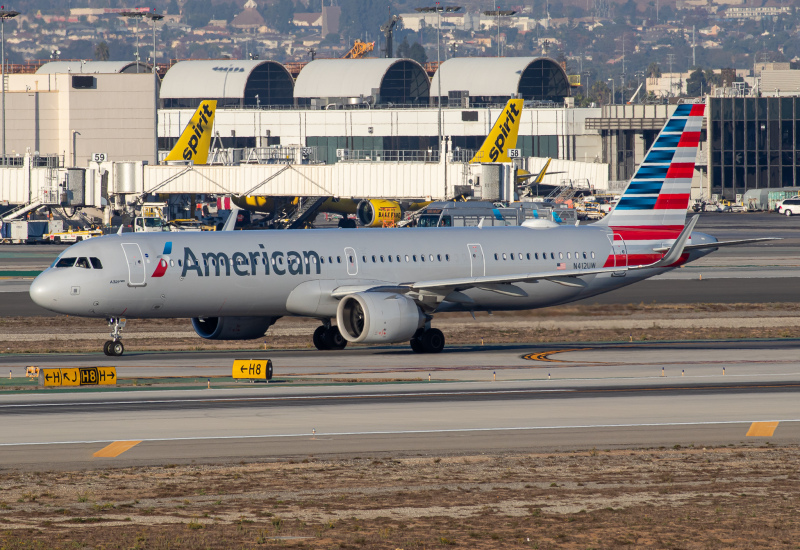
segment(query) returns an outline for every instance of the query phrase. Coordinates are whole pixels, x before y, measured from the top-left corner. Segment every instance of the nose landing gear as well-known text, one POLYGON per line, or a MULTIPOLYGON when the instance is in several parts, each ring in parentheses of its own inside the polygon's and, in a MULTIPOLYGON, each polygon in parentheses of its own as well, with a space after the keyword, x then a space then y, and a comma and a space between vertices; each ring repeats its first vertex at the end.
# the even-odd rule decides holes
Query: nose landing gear
POLYGON ((124 347, 121 341, 121 332, 126 324, 126 319, 122 318, 109 318, 108 323, 109 327, 112 327, 111 340, 104 342, 103 351, 106 356, 121 356, 124 352, 124 347))

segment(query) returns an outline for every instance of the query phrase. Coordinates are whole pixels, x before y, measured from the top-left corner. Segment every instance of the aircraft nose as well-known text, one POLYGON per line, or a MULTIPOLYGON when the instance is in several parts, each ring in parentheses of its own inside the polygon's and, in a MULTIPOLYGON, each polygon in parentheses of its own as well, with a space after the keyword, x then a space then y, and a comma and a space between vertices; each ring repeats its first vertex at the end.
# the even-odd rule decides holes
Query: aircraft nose
POLYGON ((56 301, 56 296, 55 287, 51 281, 48 281, 49 277, 40 274, 32 283, 29 290, 29 294, 33 302, 42 307, 48 309, 52 309, 56 301))

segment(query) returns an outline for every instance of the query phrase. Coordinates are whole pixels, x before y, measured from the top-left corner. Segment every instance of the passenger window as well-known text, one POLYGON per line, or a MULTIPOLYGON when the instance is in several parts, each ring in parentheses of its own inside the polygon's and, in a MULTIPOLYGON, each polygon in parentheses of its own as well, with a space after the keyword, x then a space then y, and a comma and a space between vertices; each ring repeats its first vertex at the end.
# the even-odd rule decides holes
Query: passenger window
POLYGON ((552 251, 550 254, 551 259, 555 259, 555 255, 552 251))
POLYGON ((531 259, 531 254, 529 253, 528 252, 526 256, 528 261, 529 260, 531 259))
POLYGON ((522 253, 518 253, 518 259, 521 260, 523 259, 523 255, 522 253))
POLYGON ((372 262, 375 263, 376 263, 376 257, 374 254, 372 257, 372 262))
POLYGON ((178 266, 181 267, 182 265, 182 260, 178 260, 178 266))
POLYGON ((534 255, 536 261, 537 259, 538 261, 539 257, 538 253, 535 253, 534 255))
POLYGON ((399 262, 401 262, 401 258, 400 255, 397 255, 396 257, 396 261, 399 262))
POLYGON ((381 263, 384 263, 384 256, 382 255, 381 254, 380 259, 381 263))
POLYGON ((434 260, 434 258, 432 254, 429 255, 429 259, 432 263, 434 260))
POLYGON ((324 256, 321 256, 320 259, 320 264, 324 264, 325 263, 324 258, 324 256))
POLYGON ((450 262, 448 261, 450 261, 449 254, 446 254, 445 257, 446 261, 450 262))
POLYGON ((388 256, 388 261, 391 263, 393 260, 391 255, 388 256))
POLYGON ((405 255, 405 260, 408 264, 409 260, 409 256, 407 255, 405 255))
MULTIPOLYGON (((569 252, 567 252, 567 259, 571 259, 571 253, 569 252)), ((562 259, 563 259, 563 257, 559 258, 562 259)))
POLYGON ((329 263, 331 264, 333 263, 332 258, 332 256, 329 256, 329 263))
MULTIPOLYGON (((96 269, 103 269, 102 264, 99 258, 93 257, 91 257, 90 260, 93 268, 96 269)), ((171 265, 174 265, 174 261, 171 260, 171 265)))
POLYGON ((341 259, 340 256, 337 256, 337 263, 341 263, 341 259))
POLYGON ((513 260, 515 259, 515 257, 514 253, 511 253, 510 255, 510 259, 513 260))
POLYGON ((494 259, 496 260, 500 259, 498 257, 498 255, 496 252, 494 255, 494 259))
POLYGON ((503 252, 502 257, 504 261, 507 260, 507 256, 505 252, 504 254, 503 252))
POLYGON ((417 262, 417 257, 418 256, 414 255, 411 257, 413 258, 413 262, 417 262))
POLYGON ((579 257, 580 257, 578 252, 575 252, 574 257, 575 259, 579 259, 579 257))
POLYGON ((559 259, 563 259, 563 253, 561 252, 559 252, 559 259))
POLYGON ((88 259, 84 257, 80 257, 76 262, 75 266, 81 268, 90 269, 90 267, 88 259))
POLYGON ((587 256, 585 252, 583 254, 583 259, 587 259, 587 256))
POLYGON ((595 258, 595 252, 592 251, 590 254, 593 259, 595 258))
POLYGON ((420 255, 420 259, 422 263, 423 262, 425 261, 425 257, 424 255, 420 255))
POLYGON ((441 262, 441 255, 439 254, 437 254, 437 261, 441 262))
POLYGON ((69 258, 62 258, 56 263, 55 267, 57 268, 70 267, 74 266, 76 259, 75 257, 71 257, 69 258))

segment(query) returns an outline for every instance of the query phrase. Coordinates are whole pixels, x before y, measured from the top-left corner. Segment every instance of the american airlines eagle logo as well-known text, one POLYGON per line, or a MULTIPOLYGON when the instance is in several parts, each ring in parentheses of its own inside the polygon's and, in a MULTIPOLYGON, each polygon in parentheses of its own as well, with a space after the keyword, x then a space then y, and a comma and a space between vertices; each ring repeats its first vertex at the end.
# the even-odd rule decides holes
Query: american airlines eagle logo
POLYGON ((166 272, 169 265, 170 258, 169 256, 172 251, 172 242, 165 243, 163 252, 158 261, 157 265, 151 277, 156 278, 163 277, 166 272))

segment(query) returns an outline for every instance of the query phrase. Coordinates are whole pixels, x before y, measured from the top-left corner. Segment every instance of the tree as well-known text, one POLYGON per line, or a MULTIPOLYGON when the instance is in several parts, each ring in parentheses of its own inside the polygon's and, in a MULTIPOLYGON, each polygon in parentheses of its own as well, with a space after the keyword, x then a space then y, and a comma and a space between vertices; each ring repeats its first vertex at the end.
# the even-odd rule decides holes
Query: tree
POLYGON ((341 7, 340 28, 340 34, 350 39, 363 38, 368 42, 370 37, 374 40, 380 34, 380 27, 392 13, 396 13, 391 2, 384 3, 367 0, 342 0, 338 3, 341 7))
POLYGON ((265 17, 267 24, 272 28, 281 33, 290 33, 294 28, 294 11, 295 7, 292 0, 276 0, 278 1, 267 7, 265 17))
POLYGON ((702 94, 708 91, 708 87, 705 74, 702 69, 697 67, 690 75, 686 82, 686 91, 688 96, 693 97, 698 97, 702 94))
POLYGON ((416 41, 409 49, 408 54, 408 58, 415 60, 421 64, 425 64, 427 61, 427 55, 424 48, 416 41))
POLYGON ((408 41, 408 37, 404 35, 403 40, 397 48, 395 53, 398 58, 409 58, 409 52, 411 47, 408 41))
POLYGON ((183 4, 182 18, 185 23, 194 28, 198 28, 206 26, 209 22, 211 18, 211 14, 206 3, 199 0, 188 0, 183 4))
POLYGON ((651 62, 647 68, 646 73, 649 78, 661 78, 662 74, 659 64, 655 62, 651 62))
POLYGON ((110 59, 110 51, 107 42, 103 41, 95 45, 94 54, 94 59, 100 61, 106 61, 110 59))

